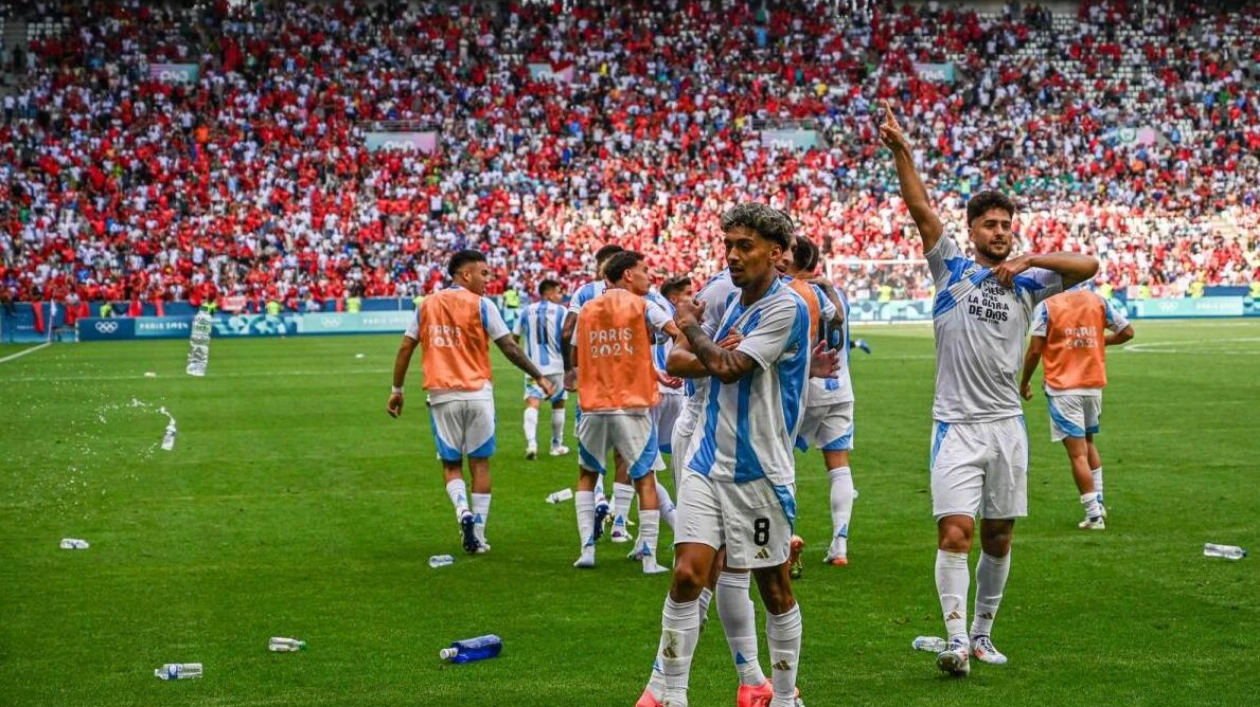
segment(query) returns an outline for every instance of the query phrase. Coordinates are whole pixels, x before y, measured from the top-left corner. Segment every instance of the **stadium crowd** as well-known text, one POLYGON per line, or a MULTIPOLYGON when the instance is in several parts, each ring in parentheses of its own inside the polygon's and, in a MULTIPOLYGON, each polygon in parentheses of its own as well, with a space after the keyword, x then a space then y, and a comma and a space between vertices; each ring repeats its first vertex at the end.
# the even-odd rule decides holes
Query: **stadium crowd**
POLYGON ((722 268, 718 214, 750 195, 790 211, 801 233, 821 244, 834 278, 854 290, 922 296, 931 281, 876 133, 879 101, 892 100, 916 148, 916 159, 952 235, 961 236, 967 195, 986 187, 1007 190, 1021 205, 1016 227, 1027 249, 1096 253, 1104 263, 1098 279, 1117 288, 1146 285, 1181 294, 1193 285, 1246 284, 1260 277, 1260 9, 1220 15, 1188 4, 1152 3, 1144 14, 1117 2, 1084 2, 1076 18, 1012 4, 1002 13, 810 0, 752 3, 741 0, 582 0, 566 3, 401 3, 213 2, 179 10, 138 2, 46 2, 15 3, 9 12, 58 27, 2 54, 14 82, 4 97, 0 144, 0 285, 12 300, 208 300, 228 295, 302 303, 348 296, 414 296, 434 289, 450 252, 470 246, 486 251, 495 270, 491 294, 556 276, 570 286, 590 276, 594 249, 610 241, 644 252, 657 273, 705 275, 722 268), (438 133, 433 154, 367 150, 366 131, 401 127, 438 133), (816 130, 822 141, 807 151, 761 139, 766 128, 816 130), (150 63, 197 63, 200 77, 190 85, 149 78, 150 63), (951 64, 956 78, 923 74, 915 64, 951 64), (530 64, 551 66, 533 77, 530 64))

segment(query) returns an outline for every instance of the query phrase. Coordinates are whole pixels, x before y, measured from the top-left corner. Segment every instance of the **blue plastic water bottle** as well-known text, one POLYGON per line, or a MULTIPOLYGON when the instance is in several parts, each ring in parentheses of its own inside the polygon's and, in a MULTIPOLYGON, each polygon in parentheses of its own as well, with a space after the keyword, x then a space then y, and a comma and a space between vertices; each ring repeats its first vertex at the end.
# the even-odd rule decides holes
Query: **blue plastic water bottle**
POLYGON ((498 656, 502 649, 501 639, 496 635, 487 635, 454 642, 450 647, 439 651, 440 658, 457 664, 471 662, 493 658, 498 656))

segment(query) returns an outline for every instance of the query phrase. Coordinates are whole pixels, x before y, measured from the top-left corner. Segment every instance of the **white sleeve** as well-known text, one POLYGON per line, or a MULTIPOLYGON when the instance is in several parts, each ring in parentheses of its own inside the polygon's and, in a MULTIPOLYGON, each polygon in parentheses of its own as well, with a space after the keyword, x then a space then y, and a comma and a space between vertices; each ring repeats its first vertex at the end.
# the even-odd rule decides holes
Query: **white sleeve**
POLYGON ((529 315, 529 306, 522 309, 521 316, 516 317, 515 321, 512 328, 512 333, 518 337, 523 335, 524 323, 529 315))
POLYGON ((1030 336, 1046 337, 1048 330, 1048 308, 1044 301, 1037 305, 1033 312, 1030 336))
POLYGON ((829 322, 833 320, 837 312, 837 310, 834 304, 822 288, 815 285, 813 288, 819 300, 822 318, 825 322, 829 322))
POLYGON ((646 305, 645 314, 649 330, 655 333, 662 332, 667 323, 671 322, 672 318, 660 305, 648 299, 646 305))
POLYGON ((942 282, 948 283, 952 269, 957 269, 960 276, 963 268, 968 264, 954 240, 946 235, 941 235, 933 249, 925 254, 931 274, 938 287, 942 288, 942 282))
POLYGON ((792 335, 798 323, 796 318, 801 317, 803 326, 808 327, 807 316, 803 304, 795 298, 783 298, 781 302, 766 311, 757 327, 747 334, 739 344, 736 350, 744 353, 754 360, 763 370, 779 360, 791 347, 793 340, 792 335))
POLYGON ((1106 322, 1107 328, 1114 332, 1119 332, 1129 327, 1130 323, 1127 317, 1127 313, 1120 309, 1113 306, 1109 300, 1103 299, 1103 302, 1106 309, 1106 322))
POLYGON ((582 308, 589 298, 590 284, 581 286, 570 299, 568 308, 568 312, 575 315, 579 313, 582 308))
POLYGON ((1024 287, 1031 293, 1034 303, 1039 303, 1064 291, 1062 275, 1053 271, 1041 268, 1031 268, 1015 278, 1016 291, 1024 287))
POLYGON ((416 341, 419 341, 419 326, 420 314, 424 304, 424 300, 422 300, 417 307, 415 316, 411 320, 404 335, 416 341))
POLYGON ((510 333, 510 331, 497 307, 490 298, 482 296, 480 305, 482 321, 490 341, 496 341, 510 333))

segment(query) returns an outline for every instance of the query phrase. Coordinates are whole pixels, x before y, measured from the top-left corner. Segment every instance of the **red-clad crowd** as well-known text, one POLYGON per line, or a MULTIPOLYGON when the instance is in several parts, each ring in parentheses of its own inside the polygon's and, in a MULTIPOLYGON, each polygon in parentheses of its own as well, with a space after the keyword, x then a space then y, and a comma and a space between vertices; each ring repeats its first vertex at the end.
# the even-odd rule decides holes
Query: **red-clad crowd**
POLYGON ((556 277, 572 284, 589 277, 594 250, 607 241, 645 252, 658 273, 703 276, 723 267, 718 215, 740 200, 761 199, 791 212, 802 234, 822 244, 832 276, 861 293, 925 291, 919 246, 876 133, 881 101, 891 100, 915 146, 916 160, 951 234, 965 241, 965 199, 980 189, 999 188, 1018 198, 1017 229, 1026 249, 1096 253, 1104 263, 1099 278, 1115 286, 1244 284, 1260 279, 1260 16, 1255 8, 1224 16, 1183 4, 1133 11, 1122 2, 1084 2, 1079 16, 1055 16, 1036 6, 983 15, 956 9, 800 0, 763 4, 744 0, 571 0, 566 3, 400 3, 216 2, 177 10, 138 2, 49 2, 21 5, 31 21, 55 20, 61 30, 30 42, 4 105, 0 139, 0 287, 15 300, 205 301, 230 296, 278 300, 292 307, 348 296, 412 296, 439 287, 449 253, 469 246, 487 251, 496 275, 492 292, 556 277), (367 149, 367 132, 397 127, 438 135, 432 154, 367 149), (152 76, 150 66, 161 63, 197 65, 195 82, 152 76))

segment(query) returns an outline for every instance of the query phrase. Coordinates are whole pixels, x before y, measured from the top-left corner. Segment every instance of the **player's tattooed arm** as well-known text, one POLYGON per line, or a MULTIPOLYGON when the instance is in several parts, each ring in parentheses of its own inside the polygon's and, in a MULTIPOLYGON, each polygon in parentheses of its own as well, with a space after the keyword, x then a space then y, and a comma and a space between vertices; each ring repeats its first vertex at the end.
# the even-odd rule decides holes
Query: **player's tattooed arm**
POLYGON ((680 327, 696 357, 712 375, 724 383, 736 382, 753 371, 757 365, 751 357, 742 352, 725 349, 706 334, 700 324, 694 322, 687 322, 680 327))
POLYGON ((549 397, 555 394, 554 386, 527 357, 514 338, 509 333, 494 341, 511 363, 531 377, 544 393, 549 397))

